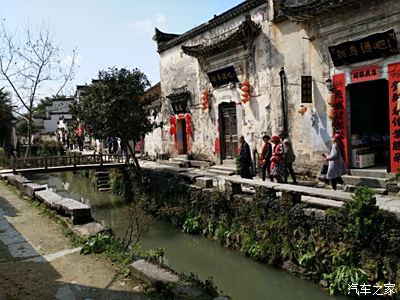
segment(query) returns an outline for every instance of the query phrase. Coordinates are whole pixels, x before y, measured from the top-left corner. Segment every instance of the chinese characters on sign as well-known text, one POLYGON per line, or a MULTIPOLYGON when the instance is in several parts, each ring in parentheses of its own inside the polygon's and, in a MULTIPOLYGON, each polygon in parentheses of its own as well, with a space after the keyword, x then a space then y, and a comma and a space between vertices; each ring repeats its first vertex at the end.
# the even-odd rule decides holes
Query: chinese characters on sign
POLYGON ((188 104, 188 101, 190 97, 190 92, 182 92, 180 93, 176 93, 168 95, 169 96, 166 97, 170 99, 174 114, 177 114, 184 113, 188 112, 187 108, 188 104))
POLYGON ((333 76, 332 80, 334 88, 335 98, 335 104, 334 106, 335 112, 332 125, 333 125, 333 132, 341 135, 345 150, 345 156, 344 160, 348 163, 347 152, 348 147, 347 136, 347 130, 346 107, 346 91, 345 80, 345 76, 342 72, 342 74, 338 74, 333 76))
POLYGON ((312 76, 301 76, 301 102, 304 103, 312 103, 312 76))
POLYGON ((235 70, 233 66, 232 66, 225 68, 215 71, 208 73, 207 73, 209 77, 211 83, 214 88, 217 87, 227 84, 231 82, 239 82, 235 70))
POLYGON ((351 75, 351 79, 352 83, 362 82, 364 81, 375 80, 380 78, 379 69, 379 65, 372 65, 374 66, 370 66, 356 69, 352 70, 351 75))
POLYGON ((395 294, 395 284, 391 283, 386 283, 382 285, 378 285, 362 284, 353 283, 348 285, 348 294, 355 294, 359 296, 373 295, 374 296, 385 296, 383 295, 391 296, 395 294))
POLYGON ((398 45, 394 30, 392 29, 385 32, 371 35, 359 40, 347 42, 333 46, 328 47, 330 53, 335 66, 339 66, 386 56, 399 53, 398 45))
POLYGON ((399 94, 398 85, 400 81, 400 63, 388 65, 389 91, 389 97, 390 105, 389 103, 390 125, 390 140, 391 146, 390 150, 391 162, 390 161, 391 172, 396 172, 400 166, 400 118, 397 104, 399 100, 400 95, 399 94))

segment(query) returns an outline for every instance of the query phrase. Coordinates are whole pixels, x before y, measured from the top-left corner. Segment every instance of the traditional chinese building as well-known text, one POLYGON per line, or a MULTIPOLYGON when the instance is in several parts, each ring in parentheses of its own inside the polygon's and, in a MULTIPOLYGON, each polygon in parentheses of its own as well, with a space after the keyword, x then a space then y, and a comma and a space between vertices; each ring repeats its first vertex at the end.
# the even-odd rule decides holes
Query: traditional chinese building
POLYGON ((342 135, 347 153, 346 160, 350 168, 372 166, 396 172, 400 162, 400 122, 397 104, 399 90, 397 85, 400 77, 400 58, 397 41, 400 29, 400 2, 395 0, 372 1, 294 0, 248 0, 201 25, 179 35, 164 33, 156 29, 155 38, 160 56, 160 72, 164 125, 162 151, 172 155, 187 154, 200 155, 221 164, 237 155, 238 137, 242 134, 253 149, 261 150, 261 138, 263 134, 277 134, 282 131, 288 131, 295 150, 297 168, 318 169, 322 162, 320 155, 330 149, 332 132, 338 132, 342 135))

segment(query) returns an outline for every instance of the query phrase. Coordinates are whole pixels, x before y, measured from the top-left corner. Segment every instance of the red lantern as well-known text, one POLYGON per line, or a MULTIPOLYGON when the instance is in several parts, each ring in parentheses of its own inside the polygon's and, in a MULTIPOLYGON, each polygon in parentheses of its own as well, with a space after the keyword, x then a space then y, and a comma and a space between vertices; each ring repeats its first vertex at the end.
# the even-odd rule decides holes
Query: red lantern
POLYGON ((203 90, 201 98, 202 99, 201 106, 201 107, 203 111, 207 109, 208 109, 209 92, 208 89, 204 89, 206 90, 203 90))
POLYGON ((247 104, 245 103, 249 102, 250 94, 250 82, 248 80, 244 80, 246 81, 241 82, 241 101, 243 104, 247 104))
POLYGON ((242 92, 249 92, 250 90, 249 86, 242 86, 241 89, 242 92))

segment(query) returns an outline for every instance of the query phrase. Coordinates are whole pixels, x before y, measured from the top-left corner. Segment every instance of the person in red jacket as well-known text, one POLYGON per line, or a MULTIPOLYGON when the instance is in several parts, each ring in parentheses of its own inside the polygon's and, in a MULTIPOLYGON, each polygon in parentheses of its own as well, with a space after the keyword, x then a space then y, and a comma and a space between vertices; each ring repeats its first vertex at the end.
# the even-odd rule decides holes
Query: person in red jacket
POLYGON ((266 177, 267 173, 269 178, 270 176, 270 168, 271 162, 270 160, 272 156, 272 146, 270 142, 270 138, 271 139, 269 135, 264 135, 262 139, 263 139, 264 143, 262 150, 260 159, 262 168, 262 180, 265 181, 266 177))
POLYGON ((271 161, 271 173, 270 173, 272 182, 275 178, 279 183, 284 183, 284 177, 286 173, 285 167, 284 156, 284 151, 283 146, 279 137, 280 136, 272 136, 271 141, 274 145, 273 156, 272 154, 271 161))

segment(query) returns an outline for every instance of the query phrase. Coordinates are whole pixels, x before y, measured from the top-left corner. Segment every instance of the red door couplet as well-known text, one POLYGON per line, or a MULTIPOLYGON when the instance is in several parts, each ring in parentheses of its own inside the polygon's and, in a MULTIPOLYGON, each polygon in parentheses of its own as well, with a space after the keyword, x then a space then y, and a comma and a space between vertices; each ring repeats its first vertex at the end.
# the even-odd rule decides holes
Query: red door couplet
POLYGON ((342 141, 344 145, 345 159, 346 164, 348 165, 348 148, 347 127, 347 123, 346 106, 347 108, 346 99, 346 89, 345 74, 338 74, 333 76, 332 80, 334 88, 335 98, 335 102, 334 106, 335 112, 333 122, 333 133, 340 133, 342 137, 342 141))
POLYGON ((400 85, 399 87, 400 79, 400 63, 393 64, 389 64, 388 67, 389 91, 389 103, 390 137, 390 171, 395 173, 399 173, 400 169, 400 117, 399 115, 398 104, 400 100, 400 85))

